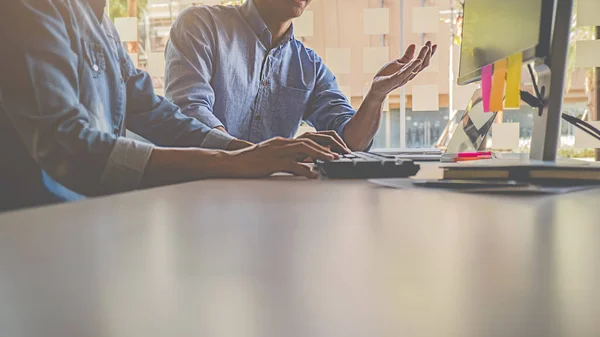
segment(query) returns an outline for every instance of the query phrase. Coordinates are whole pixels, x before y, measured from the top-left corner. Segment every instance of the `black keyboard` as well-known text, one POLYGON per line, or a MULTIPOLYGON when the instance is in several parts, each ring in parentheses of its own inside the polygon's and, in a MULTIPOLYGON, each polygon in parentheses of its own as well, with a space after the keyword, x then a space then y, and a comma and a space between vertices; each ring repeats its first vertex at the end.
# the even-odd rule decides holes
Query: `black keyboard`
POLYGON ((353 152, 355 153, 345 154, 339 159, 330 161, 316 161, 316 164, 322 176, 325 176, 332 179, 361 179, 384 178, 404 178, 414 176, 420 169, 420 165, 416 164, 411 160, 405 159, 398 159, 393 156, 381 154, 362 152, 353 152))

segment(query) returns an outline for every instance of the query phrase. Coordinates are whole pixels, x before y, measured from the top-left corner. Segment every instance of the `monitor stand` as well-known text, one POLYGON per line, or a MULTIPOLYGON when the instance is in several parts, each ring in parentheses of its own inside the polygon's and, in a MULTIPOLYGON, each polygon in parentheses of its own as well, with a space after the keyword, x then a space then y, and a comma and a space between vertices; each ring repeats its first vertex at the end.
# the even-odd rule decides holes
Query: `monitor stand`
POLYGON ((538 109, 538 113, 533 115, 533 129, 530 150, 530 159, 552 162, 556 161, 557 154, 560 138, 560 127, 567 63, 573 7, 573 0, 557 0, 554 15, 554 25, 550 55, 543 64, 536 65, 535 70, 538 85, 543 102, 542 106, 538 109))

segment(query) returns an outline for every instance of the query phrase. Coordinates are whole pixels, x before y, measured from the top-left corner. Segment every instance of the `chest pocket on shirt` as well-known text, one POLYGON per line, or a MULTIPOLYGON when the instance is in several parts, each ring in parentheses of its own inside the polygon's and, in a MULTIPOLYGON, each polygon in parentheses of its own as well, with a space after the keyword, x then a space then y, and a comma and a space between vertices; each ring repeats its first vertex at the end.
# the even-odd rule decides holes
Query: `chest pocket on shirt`
POLYGON ((106 69, 106 54, 102 46, 96 43, 85 41, 87 40, 82 40, 83 49, 84 57, 86 62, 85 66, 89 68, 90 72, 94 78, 98 78, 106 69))
POLYGON ((309 90, 301 89, 290 87, 280 86, 274 112, 274 128, 276 131, 278 136, 293 138, 308 108, 310 97, 312 92, 309 90))

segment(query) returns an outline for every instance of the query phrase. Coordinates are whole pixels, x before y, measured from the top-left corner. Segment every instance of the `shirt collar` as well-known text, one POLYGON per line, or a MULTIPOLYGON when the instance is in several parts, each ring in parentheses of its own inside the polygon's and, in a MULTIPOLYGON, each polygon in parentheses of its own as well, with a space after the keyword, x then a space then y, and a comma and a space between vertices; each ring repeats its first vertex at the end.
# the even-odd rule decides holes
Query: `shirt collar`
POLYGON ((281 40, 282 41, 281 43, 283 44, 294 39, 294 24, 292 23, 290 27, 286 33, 284 35, 281 40))
POLYGON ((99 22, 101 22, 103 17, 107 1, 105 0, 89 0, 90 5, 99 22))
MULTIPOLYGON (((240 11, 247 21, 256 35, 268 48, 277 47, 273 45, 272 39, 272 35, 268 29, 264 21, 260 15, 253 0, 248 0, 240 7, 240 11)), ((292 25, 290 28, 282 38, 280 45, 282 45, 293 39, 294 28, 292 23, 292 25)))

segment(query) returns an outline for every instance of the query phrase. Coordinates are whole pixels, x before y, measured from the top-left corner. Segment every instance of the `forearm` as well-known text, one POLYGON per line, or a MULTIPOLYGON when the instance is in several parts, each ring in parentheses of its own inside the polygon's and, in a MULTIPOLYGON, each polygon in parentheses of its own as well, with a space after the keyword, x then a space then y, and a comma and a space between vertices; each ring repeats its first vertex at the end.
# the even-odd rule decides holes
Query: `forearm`
MULTIPOLYGON (((140 188, 145 188, 211 178, 231 177, 236 175, 235 167, 232 163, 233 153, 219 150, 213 150, 193 148, 162 148, 158 147, 153 149, 145 169, 140 188)), ((254 146, 254 144, 244 141, 235 139, 231 143, 227 150, 232 151, 239 150, 254 146)))
POLYGON ((227 148, 227 151, 235 151, 245 149, 253 146, 256 145, 250 142, 238 139, 233 139, 235 140, 232 140, 227 148))
POLYGON ((185 182, 203 179, 223 177, 227 176, 231 168, 229 162, 232 155, 224 151, 216 150, 208 150, 193 148, 154 148, 145 169, 140 188, 146 188, 185 182))
POLYGON ((354 151, 362 151, 366 150, 373 139, 379 128, 382 112, 382 108, 385 97, 379 97, 370 92, 369 92, 365 98, 361 106, 345 127, 343 136, 344 140, 350 149, 354 151))

